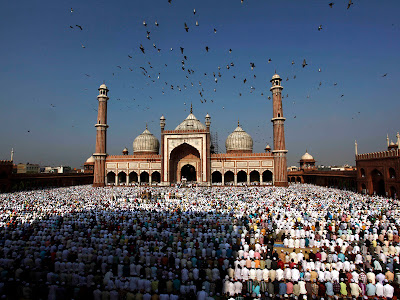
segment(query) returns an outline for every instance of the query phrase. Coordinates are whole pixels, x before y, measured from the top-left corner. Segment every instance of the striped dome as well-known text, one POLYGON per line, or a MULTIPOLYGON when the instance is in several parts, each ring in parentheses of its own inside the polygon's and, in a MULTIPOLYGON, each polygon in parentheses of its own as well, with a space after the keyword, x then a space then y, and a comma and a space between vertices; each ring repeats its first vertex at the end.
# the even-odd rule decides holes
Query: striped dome
POLYGON ((226 146, 226 150, 227 152, 232 151, 241 151, 252 152, 253 148, 253 140, 249 134, 247 133, 238 125, 238 126, 228 137, 225 144, 226 146))
POLYGON ((159 142, 157 138, 148 130, 146 125, 146 128, 144 132, 134 139, 133 144, 133 152, 136 153, 153 153, 158 154, 159 150, 159 142))

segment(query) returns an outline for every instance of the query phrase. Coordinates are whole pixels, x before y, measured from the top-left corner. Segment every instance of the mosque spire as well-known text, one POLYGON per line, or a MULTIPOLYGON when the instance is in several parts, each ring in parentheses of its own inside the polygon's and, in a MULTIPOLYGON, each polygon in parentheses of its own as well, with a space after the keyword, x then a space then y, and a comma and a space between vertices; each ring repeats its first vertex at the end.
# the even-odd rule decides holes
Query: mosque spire
POLYGON ((13 161, 14 151, 12 147, 11 154, 11 161, 13 161))
POLYGON ((238 127, 240 127, 239 117, 238 120, 238 127))
POLYGON ((148 129, 148 125, 146 121, 146 131, 148 129))
POLYGON ((358 153, 358 145, 356 139, 355 141, 355 154, 357 157, 358 153))
POLYGON ((191 104, 190 111, 191 115, 193 112, 192 102, 191 104))

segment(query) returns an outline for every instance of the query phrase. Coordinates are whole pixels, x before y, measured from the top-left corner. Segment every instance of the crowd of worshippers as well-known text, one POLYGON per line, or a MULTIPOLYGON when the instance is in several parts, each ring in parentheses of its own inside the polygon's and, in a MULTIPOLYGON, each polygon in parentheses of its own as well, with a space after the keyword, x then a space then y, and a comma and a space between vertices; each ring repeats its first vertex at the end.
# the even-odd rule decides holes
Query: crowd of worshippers
POLYGON ((352 192, 295 183, 288 188, 263 187, 161 188, 147 188, 146 192, 153 196, 142 199, 143 187, 96 188, 85 186, 39 190, 0 194, 0 299, 53 299, 138 300, 197 299, 201 300, 224 299, 395 299, 400 296, 399 232, 400 222, 399 201, 376 196, 361 195, 352 192))

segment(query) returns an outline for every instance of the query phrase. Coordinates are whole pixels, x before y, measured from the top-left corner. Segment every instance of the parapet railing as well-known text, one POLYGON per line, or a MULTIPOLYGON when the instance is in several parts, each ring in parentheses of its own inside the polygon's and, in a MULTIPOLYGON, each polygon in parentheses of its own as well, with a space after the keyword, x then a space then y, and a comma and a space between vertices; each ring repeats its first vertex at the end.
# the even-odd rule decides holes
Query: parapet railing
POLYGON ((400 152, 399 149, 395 149, 397 150, 392 150, 377 152, 361 154, 356 155, 356 160, 363 160, 372 159, 387 158, 398 157, 400 156, 400 152))

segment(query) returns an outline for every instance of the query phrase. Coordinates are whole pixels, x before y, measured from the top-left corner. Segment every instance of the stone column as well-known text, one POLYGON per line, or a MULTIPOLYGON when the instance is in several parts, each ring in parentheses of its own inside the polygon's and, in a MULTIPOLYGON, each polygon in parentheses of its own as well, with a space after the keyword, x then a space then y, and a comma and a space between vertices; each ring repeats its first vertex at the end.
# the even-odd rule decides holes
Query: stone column
POLYGON ((262 173, 259 174, 260 178, 259 180, 260 184, 261 186, 263 182, 262 179, 262 173))
POLYGON ((224 186, 225 185, 224 178, 224 174, 222 174, 222 185, 224 186))
POLYGON ((152 183, 152 177, 149 171, 149 185, 153 184, 152 183))
POLYGON ((250 174, 247 174, 247 185, 250 185, 250 174))
POLYGON ((237 174, 234 174, 234 185, 237 185, 237 174))
POLYGON ((118 179, 118 174, 116 174, 115 179, 115 185, 118 185, 119 184, 118 179))
POLYGON ((129 172, 126 176, 126 185, 129 185, 129 172))

